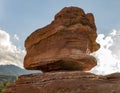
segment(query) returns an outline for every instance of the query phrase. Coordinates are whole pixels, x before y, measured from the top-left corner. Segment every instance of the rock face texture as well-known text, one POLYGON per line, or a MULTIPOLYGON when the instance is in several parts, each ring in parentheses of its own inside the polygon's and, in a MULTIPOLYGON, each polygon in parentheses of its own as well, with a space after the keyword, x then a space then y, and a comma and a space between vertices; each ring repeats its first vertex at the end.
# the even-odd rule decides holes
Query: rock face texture
POLYGON ((50 24, 43 28, 39 29, 31 34, 26 40, 25 42, 25 46, 27 51, 27 53, 24 60, 24 67, 27 69, 42 70, 43 72, 44 73, 39 73, 19 76, 17 81, 14 83, 6 87, 6 88, 3 93, 120 93, 120 75, 119 73, 115 73, 110 75, 105 76, 97 75, 91 73, 85 72, 83 71, 87 71, 94 67, 97 63, 95 58, 89 54, 91 53, 98 50, 100 46, 100 45, 96 43, 96 38, 97 36, 95 23, 93 14, 90 13, 86 14, 85 13, 81 8, 73 7, 65 7, 65 8, 55 15, 55 17, 51 24, 50 24))
POLYGON ((27 54, 24 61, 24 65, 26 69, 32 69, 41 70, 44 72, 54 71, 61 70, 76 70, 85 71, 89 70, 96 65, 96 59, 93 57, 89 55, 91 53, 99 49, 100 45, 96 43, 96 39, 97 35, 96 32, 96 28, 94 20, 94 17, 92 13, 85 14, 85 13, 81 8, 73 7, 64 7, 60 12, 56 14, 54 19, 51 24, 48 25, 43 28, 39 29, 31 34, 26 40, 25 42, 25 46, 27 51, 27 54))
POLYGON ((69 72, 52 72, 40 74, 36 74, 26 75, 20 76, 17 81, 13 84, 7 87, 7 88, 4 93, 120 93, 120 74, 118 73, 106 76, 99 76, 89 73, 82 72, 78 71, 71 71, 69 72))

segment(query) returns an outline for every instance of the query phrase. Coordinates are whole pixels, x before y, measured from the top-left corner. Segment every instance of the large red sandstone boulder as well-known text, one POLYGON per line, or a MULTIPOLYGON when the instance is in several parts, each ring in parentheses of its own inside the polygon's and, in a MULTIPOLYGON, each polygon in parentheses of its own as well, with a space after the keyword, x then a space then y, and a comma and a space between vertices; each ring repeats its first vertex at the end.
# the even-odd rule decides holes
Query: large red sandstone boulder
POLYGON ((78 71, 73 71, 69 72, 52 72, 40 74, 36 74, 26 75, 20 76, 17 81, 13 84, 7 87, 7 89, 3 92, 6 93, 120 93, 120 73, 117 73, 105 76, 98 76, 91 73, 87 73, 78 71))
POLYGON ((55 15, 55 18, 52 23, 48 25, 43 28, 39 29, 34 32, 27 38, 25 42, 25 46, 27 51, 27 54, 24 60, 24 66, 27 70, 28 69, 42 70, 44 72, 60 70, 79 70, 84 71, 89 70, 96 65, 96 59, 88 54, 97 50, 98 50, 100 46, 96 42, 96 38, 97 36, 96 32, 96 28, 93 14, 90 13, 86 14, 85 13, 81 8, 73 7, 65 7, 65 8, 61 10, 58 14, 55 15))
POLYGON ((120 73, 116 73, 109 75, 105 76, 97 75, 91 73, 83 72, 79 72, 81 71, 85 71, 89 70, 94 66, 96 65, 96 59, 88 54, 95 51, 99 49, 99 44, 97 44, 95 40, 97 36, 96 32, 96 28, 93 15, 91 13, 85 14, 83 10, 79 8, 75 7, 67 7, 63 9, 55 16, 55 19, 51 24, 32 33, 26 40, 25 44, 27 52, 27 54, 25 58, 24 63, 25 68, 30 69, 34 69, 41 70, 46 73, 39 74, 39 73, 35 74, 25 75, 19 76, 18 80, 14 83, 8 86, 7 87, 4 91, 4 93, 120 93, 120 73), (72 71, 74 70, 81 70, 79 71, 72 71), (49 72, 51 71, 57 71, 55 72, 49 72))

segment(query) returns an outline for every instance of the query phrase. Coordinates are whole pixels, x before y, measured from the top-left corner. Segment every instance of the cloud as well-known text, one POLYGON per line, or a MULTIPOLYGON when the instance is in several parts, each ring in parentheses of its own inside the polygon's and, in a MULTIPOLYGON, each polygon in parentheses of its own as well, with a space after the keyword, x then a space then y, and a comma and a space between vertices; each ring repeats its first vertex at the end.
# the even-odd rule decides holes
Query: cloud
POLYGON ((6 32, 2 30, 0 30, 0 65, 12 64, 20 67, 23 68, 23 61, 25 54, 25 50, 23 50, 15 46, 10 40, 10 35, 6 32))
POLYGON ((13 38, 15 40, 19 41, 20 40, 18 36, 17 35, 16 33, 13 38))
POLYGON ((93 55, 97 58, 98 62, 97 66, 91 70, 93 73, 100 74, 104 75, 109 74, 116 72, 120 72, 120 31, 115 30, 111 30, 113 31, 108 35, 106 36, 103 34, 99 34, 97 40, 97 41, 101 46, 101 48, 96 52, 91 55, 93 55))

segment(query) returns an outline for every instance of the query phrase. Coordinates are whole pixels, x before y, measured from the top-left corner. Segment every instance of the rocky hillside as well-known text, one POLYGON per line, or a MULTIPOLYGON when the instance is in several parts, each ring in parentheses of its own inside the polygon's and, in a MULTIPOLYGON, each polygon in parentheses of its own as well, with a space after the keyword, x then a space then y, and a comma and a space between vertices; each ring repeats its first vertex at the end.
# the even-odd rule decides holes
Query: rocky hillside
POLYGON ((36 73, 41 71, 34 71, 22 69, 21 68, 14 65, 0 65, 0 75, 14 76, 17 76, 25 74, 36 73))
MULTIPOLYGON (((21 75, 25 74, 36 73, 41 72, 39 71, 31 71, 23 69, 21 69, 21 68, 14 65, 0 65, 0 91, 3 91, 2 90, 6 85, 5 84, 9 83, 7 84, 12 83, 16 80, 17 80, 18 76, 21 75)), ((1 93, 2 92, 0 92, 0 93, 1 93)))

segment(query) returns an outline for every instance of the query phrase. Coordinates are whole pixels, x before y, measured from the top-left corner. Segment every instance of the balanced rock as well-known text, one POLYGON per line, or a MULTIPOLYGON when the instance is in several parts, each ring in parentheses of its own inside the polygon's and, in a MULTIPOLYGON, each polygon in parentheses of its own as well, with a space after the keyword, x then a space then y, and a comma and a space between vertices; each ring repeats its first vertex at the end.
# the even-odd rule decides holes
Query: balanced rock
POLYGON ((96 28, 93 15, 91 13, 85 14, 83 10, 81 8, 73 7, 67 7, 63 9, 57 14, 56 15, 54 21, 50 24, 43 28, 39 29, 31 34, 25 41, 25 45, 27 52, 26 56, 24 60, 24 65, 26 69, 32 69, 41 70, 47 73, 41 73, 25 75, 19 76, 17 81, 14 83, 6 87, 6 88, 3 93, 120 93, 120 73, 116 73, 109 75, 104 76, 92 74, 93 73, 83 72, 89 70, 96 65, 96 59, 92 56, 89 54, 99 49, 100 45, 96 43, 97 32, 96 34, 96 28), (52 71, 56 71, 57 72, 52 72, 52 71), (73 71, 76 70, 78 71, 73 71))
POLYGON ((92 56, 88 55, 91 53, 99 49, 100 45, 96 43, 97 32, 96 34, 96 28, 94 20, 94 17, 92 13, 85 14, 85 13, 81 8, 75 7, 64 7, 60 12, 56 14, 54 20, 48 25, 43 28, 39 29, 34 32, 27 38, 25 42, 25 46, 27 51, 27 55, 25 56, 24 63, 24 67, 27 69, 41 70, 44 72, 54 71, 61 70, 76 70, 85 71, 89 70, 95 66, 96 64, 96 59, 92 56))
POLYGON ((118 73, 113 74, 105 76, 101 76, 95 75, 91 73, 82 72, 78 71, 72 71, 68 72, 52 72, 40 74, 33 74, 20 76, 16 82, 7 87, 4 93, 120 93, 120 74, 118 73))

